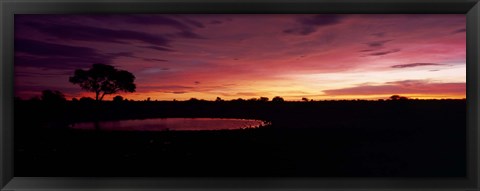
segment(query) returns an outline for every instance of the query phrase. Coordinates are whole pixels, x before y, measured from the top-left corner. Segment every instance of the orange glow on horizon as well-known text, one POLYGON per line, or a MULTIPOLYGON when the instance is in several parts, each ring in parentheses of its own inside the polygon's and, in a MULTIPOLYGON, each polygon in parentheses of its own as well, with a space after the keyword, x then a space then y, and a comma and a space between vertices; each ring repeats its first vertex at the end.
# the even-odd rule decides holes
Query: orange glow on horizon
MULTIPOLYGON (((125 99, 137 101, 143 101, 148 99, 149 97, 151 101, 186 101, 195 98, 199 100, 214 101, 218 97, 226 101, 235 100, 240 98, 244 100, 248 100, 254 98, 258 99, 261 97, 265 97, 269 98, 269 102, 274 96, 255 96, 233 97, 211 96, 206 97, 196 96, 190 96, 179 97, 165 98, 161 96, 152 96, 148 94, 135 94, 119 94, 109 95, 105 96, 104 101, 112 101, 114 96, 120 95, 125 99)), ((286 96, 278 95, 286 101, 302 101, 302 98, 306 98, 309 100, 319 101, 328 100, 378 100, 380 99, 385 100, 389 99, 393 95, 397 95, 397 94, 377 94, 379 95, 358 96, 354 96, 350 95, 346 96, 307 96, 309 95, 301 96, 286 96)), ((434 99, 466 99, 465 94, 456 94, 458 95, 450 94, 427 95, 413 94, 398 94, 399 95, 411 99, 427 100, 434 99)), ((89 94, 87 93, 76 97, 70 96, 66 96, 66 100, 70 100, 74 98, 79 99, 82 97, 89 97, 94 99, 94 93, 89 94)))

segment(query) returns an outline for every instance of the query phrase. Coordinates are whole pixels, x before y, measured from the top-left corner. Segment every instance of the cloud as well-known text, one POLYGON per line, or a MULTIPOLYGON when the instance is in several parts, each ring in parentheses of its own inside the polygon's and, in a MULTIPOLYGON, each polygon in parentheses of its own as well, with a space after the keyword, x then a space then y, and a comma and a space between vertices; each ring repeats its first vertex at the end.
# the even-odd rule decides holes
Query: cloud
POLYGON ((203 24, 195 21, 189 20, 185 20, 187 24, 171 17, 166 16, 157 14, 153 15, 145 14, 138 14, 122 15, 118 14, 114 15, 105 15, 91 15, 85 16, 95 20, 110 23, 114 22, 119 23, 124 23, 138 25, 142 26, 147 25, 151 25, 168 26, 182 30, 191 30, 190 24, 198 28, 204 28, 203 24))
POLYGON ((69 57, 55 57, 41 58, 30 56, 15 56, 15 64, 19 66, 26 66, 45 69, 52 69, 69 70, 73 70, 88 67, 95 63, 111 64, 111 61, 108 59, 99 59, 91 57, 87 58, 87 57, 82 58, 82 57, 77 58, 69 57))
POLYGON ((205 25, 202 23, 191 19, 183 18, 182 20, 184 21, 190 25, 194 26, 198 28, 205 28, 205 25))
POLYGON ((162 72, 168 71, 171 69, 169 68, 148 68, 141 71, 146 74, 154 74, 162 72))
POLYGON ((141 60, 147 61, 151 61, 162 62, 166 62, 169 60, 162 59, 148 58, 144 58, 141 60))
POLYGON ((234 97, 235 96, 240 98, 241 97, 256 97, 262 94, 262 92, 245 92, 229 93, 225 93, 223 92, 219 94, 222 96, 230 97, 234 97))
POLYGON ((219 20, 214 20, 210 21, 210 24, 222 24, 223 22, 219 20))
POLYGON ((376 51, 373 49, 364 49, 362 50, 358 51, 360 52, 367 52, 376 51))
POLYGON ((40 96, 42 91, 45 90, 57 90, 68 96, 71 95, 76 95, 79 93, 79 89, 81 89, 77 86, 74 86, 64 87, 56 85, 40 85, 42 86, 36 85, 32 85, 28 84, 30 85, 16 85, 15 92, 19 93, 22 92, 28 96, 23 97, 27 99, 28 99, 34 96, 40 96))
POLYGON ((378 37, 381 38, 379 37, 384 37, 386 33, 387 32, 379 32, 377 33, 370 34, 373 36, 378 37))
POLYGON ((334 14, 321 14, 319 15, 315 15, 306 17, 302 17, 298 19, 297 18, 298 27, 287 29, 283 31, 284 33, 300 35, 305 36, 313 33, 316 32, 319 27, 323 27, 333 25, 340 23, 343 18, 342 16, 334 14))
POLYGON ((48 35, 56 37, 65 40, 75 40, 84 41, 99 42, 122 43, 127 43, 127 41, 139 41, 144 43, 151 44, 158 46, 169 46, 170 40, 161 35, 156 34, 156 35, 141 32, 126 30, 116 30, 104 28, 81 25, 58 24, 48 23, 41 23, 29 22, 28 25, 33 27, 38 30, 48 35))
POLYGON ((173 49, 157 46, 141 46, 141 48, 146 48, 162 51, 166 51, 173 52, 176 50, 171 50, 173 49))
POLYGON ((216 85, 212 86, 193 86, 173 85, 165 85, 161 86, 153 85, 146 85, 139 87, 139 88, 137 92, 143 93, 154 92, 171 93, 176 94, 180 94, 196 92, 204 92, 202 93, 209 92, 216 92, 221 95, 222 95, 222 93, 218 93, 218 91, 223 89, 227 86, 220 86, 216 85))
POLYGON ((374 56, 378 56, 385 55, 393 53, 400 51, 400 49, 394 49, 386 51, 378 51, 383 48, 384 48, 384 46, 387 42, 394 41, 391 39, 388 40, 384 40, 372 41, 364 43, 364 45, 365 43, 368 47, 369 48, 360 50, 359 52, 364 52, 364 53, 368 52, 372 52, 374 53, 370 53, 367 55, 374 56), (377 52, 374 52, 375 50, 377 52))
POLYGON ((368 54, 371 56, 380 56, 389 54, 393 53, 398 52, 401 50, 399 49, 391 49, 393 50, 385 51, 381 51, 368 54))
POLYGON ((140 59, 145 61, 149 61, 164 62, 168 61, 168 60, 152 58, 147 58, 136 56, 131 52, 120 52, 116 53, 112 53, 108 54, 111 55, 115 57, 127 57, 140 59))
POLYGON ((135 57, 132 52, 119 52, 115 53, 110 53, 110 55, 118 57, 131 57, 135 58, 135 57))
POLYGON ((206 39, 206 38, 199 35, 191 31, 185 30, 186 31, 182 31, 178 33, 177 32, 175 36, 180 37, 192 39, 206 39))
POLYGON ((463 28, 456 30, 452 32, 453 34, 460 33, 465 33, 466 32, 466 28, 463 28))
POLYGON ((169 92, 178 91, 184 91, 193 89, 194 87, 189 86, 171 85, 160 86, 152 85, 145 85, 140 88, 144 90, 157 91, 171 91, 169 92))
POLYGON ((363 95, 396 94, 424 94, 429 95, 436 94, 458 94, 460 95, 465 94, 466 88, 466 83, 432 83, 428 81, 422 80, 405 80, 403 81, 388 82, 380 85, 361 85, 354 87, 338 89, 324 90, 323 92, 327 95, 363 95))
POLYGON ((25 53, 33 55, 44 56, 53 56, 72 57, 76 57, 80 55, 83 56, 100 56, 94 49, 83 47, 64 45, 57 44, 44 42, 35 40, 23 39, 15 39, 15 53, 25 53))
POLYGON ((339 23, 342 17, 340 15, 332 14, 319 14, 321 15, 316 15, 299 19, 299 22, 305 25, 322 26, 332 25, 335 24, 339 23))
POLYGON ((55 44, 35 40, 23 39, 15 39, 15 64, 21 66, 28 66, 49 69, 75 69, 80 67, 84 67, 93 63, 98 63, 111 64, 112 59, 120 55, 104 55, 99 53, 94 49, 83 47, 55 44))
POLYGON ((437 66, 442 65, 444 64, 432 63, 413 63, 409 64, 405 64, 395 65, 391 66, 391 68, 408 68, 412 67, 427 66, 437 66))
POLYGON ((169 17, 162 15, 110 15, 110 17, 102 18, 101 16, 96 19, 105 20, 108 22, 121 22, 129 24, 144 25, 142 26, 149 25, 169 26, 181 30, 174 36, 186 38, 204 39, 205 38, 199 35, 194 32, 195 28, 205 28, 205 25, 202 23, 191 19, 185 18, 180 15, 173 15, 169 17))
POLYGON ((381 47, 386 43, 391 41, 393 40, 383 40, 379 41, 373 41, 365 43, 366 44, 370 47, 375 48, 381 47))

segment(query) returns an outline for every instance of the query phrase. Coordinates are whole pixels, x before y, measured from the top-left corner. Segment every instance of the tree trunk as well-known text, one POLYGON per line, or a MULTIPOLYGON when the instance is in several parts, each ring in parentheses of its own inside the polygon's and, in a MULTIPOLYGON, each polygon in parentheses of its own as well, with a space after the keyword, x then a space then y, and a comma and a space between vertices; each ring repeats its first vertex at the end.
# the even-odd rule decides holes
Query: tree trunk
POLYGON ((106 93, 104 92, 100 98, 100 101, 102 101, 106 93))

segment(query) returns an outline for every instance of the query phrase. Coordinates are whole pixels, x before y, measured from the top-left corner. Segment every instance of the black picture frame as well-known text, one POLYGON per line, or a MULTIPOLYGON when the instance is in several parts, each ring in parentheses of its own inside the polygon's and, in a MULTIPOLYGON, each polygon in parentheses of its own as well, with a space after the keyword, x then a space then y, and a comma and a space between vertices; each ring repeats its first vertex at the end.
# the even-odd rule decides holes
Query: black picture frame
POLYGON ((1 40, 0 47, 1 68, 0 109, 0 190, 135 190, 243 190, 369 190, 374 189, 383 190, 479 190, 479 149, 478 145, 479 131, 479 79, 480 10, 480 4, 478 0, 243 0, 96 0, 46 0, 42 1, 24 0, 1 0, 0 5, 1 40), (466 14, 467 20, 467 94, 467 176, 463 178, 307 178, 199 178, 194 177, 186 178, 118 178, 34 177, 14 177, 13 135, 14 131, 13 116, 13 74, 14 14, 34 14, 40 14, 118 13, 266 13, 418 13, 445 13, 466 14))

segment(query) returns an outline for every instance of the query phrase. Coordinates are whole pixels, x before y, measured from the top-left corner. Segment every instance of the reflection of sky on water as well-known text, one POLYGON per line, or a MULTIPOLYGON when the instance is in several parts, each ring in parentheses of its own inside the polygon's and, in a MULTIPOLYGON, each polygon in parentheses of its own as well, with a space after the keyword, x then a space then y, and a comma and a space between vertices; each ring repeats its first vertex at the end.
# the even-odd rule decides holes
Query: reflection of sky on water
POLYGON ((260 120, 246 119, 213 118, 156 118, 154 119, 131 120, 109 121, 105 121, 96 123, 94 122, 87 122, 74 124, 72 127, 76 129, 95 129, 97 124, 101 130, 114 131, 156 131, 175 130, 179 131, 181 130, 185 131, 198 130, 227 130, 234 129, 255 128, 266 125, 268 123, 260 120))

